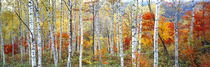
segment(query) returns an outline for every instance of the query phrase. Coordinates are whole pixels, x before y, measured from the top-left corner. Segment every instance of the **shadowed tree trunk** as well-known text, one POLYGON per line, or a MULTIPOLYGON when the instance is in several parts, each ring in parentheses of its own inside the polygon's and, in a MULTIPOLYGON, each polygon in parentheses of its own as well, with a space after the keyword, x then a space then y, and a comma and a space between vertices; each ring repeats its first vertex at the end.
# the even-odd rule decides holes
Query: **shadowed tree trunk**
POLYGON ((72 46, 72 0, 68 0, 69 4, 69 15, 70 13, 69 18, 69 49, 68 58, 67 67, 71 67, 71 54, 72 48, 71 50, 72 46))
POLYGON ((60 45, 59 52, 59 61, 61 65, 62 61, 61 63, 62 59, 62 55, 61 57, 62 52, 61 54, 62 50, 61 51, 62 47, 62 39, 63 41, 62 36, 62 20, 63 8, 63 4, 62 0, 59 2, 61 2, 60 9, 60 43, 59 47, 60 45))

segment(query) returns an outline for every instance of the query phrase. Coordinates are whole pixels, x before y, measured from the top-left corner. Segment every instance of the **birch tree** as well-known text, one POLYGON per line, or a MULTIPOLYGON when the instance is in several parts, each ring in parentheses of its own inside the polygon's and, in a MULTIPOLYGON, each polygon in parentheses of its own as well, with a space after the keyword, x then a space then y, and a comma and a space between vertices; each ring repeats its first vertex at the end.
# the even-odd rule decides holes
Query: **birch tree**
POLYGON ((156 0, 156 7, 155 20, 154 33, 154 67, 158 67, 158 24, 159 16, 160 4, 160 0, 156 0))
MULTIPOLYGON (((53 36, 55 31, 53 30, 56 30, 56 27, 54 23, 56 22, 55 18, 56 20, 55 15, 55 9, 56 11, 55 7, 56 8, 55 4, 56 6, 55 1, 56 0, 52 0, 52 8, 53 6, 52 13, 52 23, 53 29, 51 31, 51 36, 52 42, 51 40, 52 45, 51 43, 52 47, 51 46, 54 57, 54 61, 55 67, 57 67, 57 57, 58 59, 57 52, 57 45, 56 45, 56 48, 53 47, 58 43, 56 43, 54 44, 54 36, 53 36)), ((55 42, 56 42, 56 37, 55 38, 55 42)))
POLYGON ((142 26, 143 14, 143 0, 141 0, 141 12, 140 17, 141 15, 140 21, 140 25, 139 38, 139 47, 138 52, 140 55, 141 51, 141 43, 142 31, 142 26))
MULTIPOLYGON (((20 23, 19 28, 19 34, 20 38, 19 39, 20 43, 19 41, 20 46, 21 58, 21 64, 23 61, 23 51, 22 47, 23 49, 22 42, 22 22, 23 21, 19 20, 20 23)), ((18 11, 20 16, 22 16, 22 15, 21 2, 18 0, 17 0, 18 6, 18 11)))
POLYGON ((93 8, 93 35, 94 43, 93 41, 94 45, 93 43, 94 47, 94 56, 95 54, 94 58, 97 58, 95 57, 97 54, 97 36, 96 31, 97 33, 97 28, 96 15, 97 15, 95 11, 95 4, 94 3, 92 4, 93 8))
POLYGON ((136 67, 136 61, 135 63, 136 55, 135 57, 136 50, 136 46, 137 42, 136 39, 137 41, 136 36, 136 28, 135 30, 136 24, 136 14, 135 16, 136 10, 136 8, 135 1, 132 5, 132 29, 131 27, 132 33, 132 63, 134 67, 136 67))
POLYGON ((195 12, 194 7, 195 7, 195 3, 194 0, 192 0, 192 17, 190 29, 190 45, 192 45, 193 39, 193 25, 195 13, 193 12, 195 12))
POLYGON ((174 27, 175 35, 175 67, 178 67, 179 66, 178 61, 178 24, 179 20, 180 10, 181 6, 180 8, 180 2, 182 1, 179 0, 177 5, 176 1, 178 0, 176 0, 173 2, 176 12, 174 16, 174 23, 175 29, 174 27))
POLYGON ((79 63, 79 67, 82 67, 82 59, 83 45, 83 27, 82 14, 82 2, 83 1, 79 0, 79 12, 80 22, 81 30, 80 28, 81 32, 81 37, 80 50, 80 54, 79 63))
POLYGON ((114 13, 115 9, 114 11, 115 7, 114 9, 115 3, 114 5, 114 0, 111 2, 111 9, 112 7, 111 15, 112 13, 111 18, 111 41, 110 52, 112 56, 114 52, 113 50, 114 44, 114 34, 113 36, 114 32, 114 13))
MULTIPOLYGON (((4 67, 5 63, 5 59, 4 46, 3 38, 2 31, 2 20, 0 18, 0 30, 1 42, 1 51, 3 58, 3 67, 4 67)), ((1 14, 2 10, 1 12, 2 5, 2 1, 0 0, 0 15, 2 18, 1 14)))
POLYGON ((61 54, 62 50, 61 51, 62 48, 62 39, 63 41, 62 36, 62 20, 63 8, 63 4, 62 0, 59 1, 61 2, 60 9, 60 43, 59 56, 59 61, 61 64, 62 58, 61 54))
MULTIPOLYGON (((119 27, 119 11, 117 11, 117 16, 116 29, 116 33, 117 31, 116 35, 117 39, 116 37, 117 41, 116 39, 117 43, 117 54, 119 57, 119 34, 118 36, 119 32, 119 29, 118 31, 119 27)), ((116 9, 119 9, 119 5, 118 8, 116 9)), ((117 4, 118 4, 118 3, 117 2, 117 4)))
POLYGON ((2 20, 0 24, 0 28, 1 40, 1 51, 3 58, 3 67, 5 64, 5 59, 4 46, 4 41, 3 43, 4 39, 3 41, 2 28, 2 20))
MULTIPOLYGON (((73 44, 72 49, 73 47, 72 52, 72 57, 74 53, 76 46, 75 48, 76 44, 76 40, 75 42, 76 38, 76 11, 74 11, 74 20, 73 29, 72 33, 73 31, 72 37, 73 35, 72 39, 73 37, 72 41, 73 39, 72 44, 73 44)), ((74 3, 74 7, 76 10, 77 6, 77 1, 75 0, 74 3)))
MULTIPOLYGON (((55 46, 54 44, 55 48, 55 57, 56 55, 55 65, 57 66, 58 59, 58 55, 57 42, 57 32, 56 19, 56 0, 52 0, 52 19, 53 31, 53 35, 55 32, 55 46)), ((54 47, 53 46, 53 48, 54 48, 54 47)))
POLYGON ((14 61, 14 42, 13 35, 13 31, 14 19, 12 15, 12 33, 11 31, 12 37, 11 35, 12 41, 12 57, 14 61))
POLYGON ((121 15, 122 17, 122 12, 121 7, 122 9, 121 4, 121 0, 118 0, 118 4, 119 8, 118 7, 119 15, 119 28, 120 42, 120 54, 121 62, 120 60, 121 64, 121 67, 124 67, 124 57, 123 50, 123 46, 122 33, 122 22, 121 15))
POLYGON ((70 34, 69 39, 69 49, 68 58, 67 67, 71 67, 71 52, 72 48, 71 50, 72 46, 71 47, 72 44, 72 40, 73 42, 72 37, 72 0, 68 0, 69 4, 69 15, 70 13, 69 18, 69 36, 70 34))
POLYGON ((34 26, 32 25, 34 25, 33 14, 33 0, 29 0, 28 3, 29 1, 29 7, 28 5, 29 9, 28 7, 29 11, 29 27, 31 32, 30 36, 31 40, 30 38, 31 42, 31 55, 32 67, 36 67, 36 50, 35 46, 34 35, 33 36, 34 32, 34 28, 33 30, 34 26))
POLYGON ((37 25, 38 29, 37 27, 38 31, 37 36, 38 34, 37 38, 38 42, 37 40, 38 48, 38 67, 42 67, 42 51, 41 47, 42 49, 41 40, 41 31, 40 24, 39 13, 38 0, 35 0, 36 14, 37 23, 36 21, 37 25))

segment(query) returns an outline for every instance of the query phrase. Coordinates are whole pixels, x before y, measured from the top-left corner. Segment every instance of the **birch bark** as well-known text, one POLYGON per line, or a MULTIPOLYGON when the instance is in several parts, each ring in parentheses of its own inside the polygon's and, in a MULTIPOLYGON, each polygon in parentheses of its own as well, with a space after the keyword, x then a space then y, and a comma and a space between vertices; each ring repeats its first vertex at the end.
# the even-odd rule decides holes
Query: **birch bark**
POLYGON ((159 14, 160 4, 160 0, 156 0, 156 10, 155 17, 156 15, 155 20, 154 33, 154 67, 158 67, 158 26, 159 14))
POLYGON ((69 18, 69 36, 70 34, 69 39, 69 49, 68 58, 67 67, 71 67, 71 54, 72 48, 71 50, 72 46, 72 0, 68 0, 69 2, 69 15, 70 13, 69 18))
POLYGON ((29 1, 29 7, 28 5, 29 13, 29 27, 31 32, 30 36, 31 40, 30 38, 31 42, 31 57, 32 67, 36 67, 36 51, 34 37, 34 26, 33 13, 34 13, 33 10, 33 0, 29 0, 28 3, 29 1))
POLYGON ((37 40, 38 48, 38 67, 42 67, 42 58, 41 60, 42 56, 42 52, 41 48, 42 50, 41 37, 41 31, 40 24, 39 13, 38 0, 35 0, 36 16, 37 22, 36 21, 37 25, 38 29, 37 27, 38 31, 37 36, 38 34, 37 38, 38 42, 37 40))
POLYGON ((81 30, 80 28, 81 32, 81 39, 80 50, 80 54, 79 63, 79 67, 82 67, 82 59, 83 45, 83 24, 82 17, 83 19, 82 14, 82 2, 83 1, 79 0, 79 10, 80 22, 81 30))
POLYGON ((124 67, 124 57, 123 50, 123 46, 122 33, 122 21, 121 17, 122 15, 121 4, 121 0, 118 0, 118 4, 119 8, 118 7, 119 15, 119 28, 120 42, 120 54, 121 62, 120 60, 121 64, 121 67, 124 67))

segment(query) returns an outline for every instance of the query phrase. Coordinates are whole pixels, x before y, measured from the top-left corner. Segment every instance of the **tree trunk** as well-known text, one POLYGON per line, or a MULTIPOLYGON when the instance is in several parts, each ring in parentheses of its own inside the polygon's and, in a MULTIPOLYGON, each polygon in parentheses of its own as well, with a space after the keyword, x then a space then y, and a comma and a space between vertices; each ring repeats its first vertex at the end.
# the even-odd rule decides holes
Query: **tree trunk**
MULTIPOLYGON (((135 28, 136 28, 136 16, 135 16, 135 13, 136 13, 136 5, 134 4, 132 5, 132 63, 134 67, 136 67, 136 62, 135 62, 135 59, 136 59, 135 53, 136 53, 136 43, 138 42, 136 40, 138 40, 136 39, 136 29, 135 28)), ((135 2, 134 2, 135 3, 135 2)))
POLYGON ((176 12, 175 20, 174 24, 175 28, 175 67, 178 67, 178 13, 176 12))
POLYGON ((13 32, 14 19, 12 15, 12 30, 11 34, 13 34, 11 35, 12 41, 12 58, 14 62, 14 45, 13 32))
POLYGON ((119 8, 118 7, 119 15, 119 28, 120 42, 120 51, 121 63, 121 67, 124 67, 124 60, 123 55, 124 57, 123 52, 123 45, 122 32, 122 21, 121 18, 122 14, 121 10, 122 12, 121 7, 121 0, 118 0, 118 4, 119 8))
POLYGON ((194 11, 195 4, 194 0, 192 0, 192 17, 191 24, 190 28, 191 26, 190 31, 190 45, 192 45, 193 39, 193 25, 194 19, 195 13, 194 15, 195 9, 194 11))
POLYGON ((29 0, 29 9, 28 7, 29 11, 29 25, 31 33, 30 36, 31 40, 30 38, 31 42, 31 55, 32 67, 36 67, 36 51, 34 37, 34 26, 33 13, 34 13, 33 10, 33 0, 29 0))
MULTIPOLYGON (((5 59, 4 46, 3 38, 2 31, 2 21, 0 19, 0 29, 1 41, 1 52, 3 56, 3 67, 5 64, 5 59)), ((1 10, 1 5, 0 7, 0 12, 1 10)), ((1 17, 1 12, 0 15, 1 17)), ((1 3, 1 2, 0 1, 0 3, 1 3)))
POLYGON ((140 21, 140 25, 139 38, 139 50, 138 48, 139 55, 141 52, 141 43, 142 31, 142 26, 143 14, 143 0, 142 0, 141 5, 141 12, 140 17, 141 15, 140 21))
POLYGON ((37 40, 38 48, 38 67, 42 67, 42 51, 41 38, 41 31, 40 24, 39 13, 38 0, 35 0, 36 14, 37 23, 36 21, 37 25, 38 29, 37 27, 38 31, 37 36, 38 34, 37 38, 38 42, 37 40))
MULTIPOLYGON (((76 40, 75 42, 76 38, 76 11, 74 11, 74 18, 73 31, 72 30, 73 34, 73 37, 72 46, 73 44, 72 49, 73 47, 72 52, 72 56, 73 56, 76 46, 76 40)), ((76 6, 74 6, 76 10, 77 2, 76 0, 75 0, 74 4, 75 3, 74 5, 76 6)), ((73 8, 73 5, 72 6, 73 8)))
POLYGON ((111 41, 110 52, 113 57, 114 50, 113 52, 114 42, 114 34, 113 36, 114 32, 114 29, 113 31, 114 25, 114 4, 112 4, 111 7, 112 7, 112 11, 111 22, 111 41))
POLYGON ((70 13, 69 18, 69 36, 70 34, 69 39, 69 49, 68 58, 67 67, 71 67, 71 54, 72 48, 71 50, 72 46, 72 40, 73 42, 72 37, 72 0, 68 0, 69 2, 69 15, 70 13))
POLYGON ((62 47, 62 39, 63 41, 62 36, 62 18, 63 10, 62 12, 63 8, 63 4, 62 0, 61 0, 60 13, 60 43, 59 47, 60 45, 59 52, 59 61, 61 65, 62 61, 61 63, 62 59, 62 55, 61 57, 62 52, 61 54, 62 50, 61 51, 62 47))
POLYGON ((52 8, 53 6, 52 12, 53 18, 52 18, 54 30, 52 31, 56 33, 53 34, 55 34, 54 38, 55 36, 55 51, 56 61, 56 65, 58 61, 58 53, 57 44, 58 46, 57 39, 57 32, 56 19, 56 8, 57 10, 56 5, 56 0, 53 0, 52 8))
POLYGON ((157 0, 156 3, 156 10, 155 17, 156 15, 155 20, 154 33, 154 67, 158 67, 158 26, 159 14, 160 4, 160 0, 157 0))
MULTIPOLYGON (((92 19, 93 23, 93 54, 94 54, 93 58, 95 58, 96 54, 96 47, 97 43, 96 45, 97 40, 96 42, 96 36, 95 32, 96 28, 94 27, 96 27, 95 18, 95 6, 93 2, 92 6, 93 6, 92 10, 93 9, 92 13, 93 15, 93 21, 92 19)), ((93 61, 95 61, 94 59, 93 61)), ((91 0, 91 1, 92 1, 93 0, 91 0)))
POLYGON ((56 35, 58 33, 56 32, 56 26, 55 23, 56 23, 55 11, 56 11, 56 2, 55 2, 56 0, 52 0, 52 26, 53 26, 53 28, 52 31, 51 31, 52 33, 51 33, 51 36, 52 38, 51 39, 52 39, 52 42, 51 43, 52 43, 52 51, 54 56, 54 64, 55 64, 55 67, 57 67, 57 58, 59 57, 57 56, 57 36, 56 35), (54 34, 55 34, 55 42, 54 42, 54 34), (55 31, 55 32, 54 31, 55 31), (56 34, 55 33, 56 33, 56 34))
MULTIPOLYGON (((119 34, 118 36, 119 32, 119 29, 118 31, 119 25, 119 11, 117 11, 117 16, 116 29, 116 33, 117 31, 116 35, 117 39, 116 37, 117 41, 116 39, 117 45, 117 56, 119 56, 120 55, 119 50, 119 34)), ((119 10, 119 7, 118 8, 119 10)))
POLYGON ((80 48, 80 54, 79 63, 79 67, 82 67, 82 59, 83 45, 83 28, 82 15, 82 2, 83 1, 79 0, 79 13, 80 19, 81 33, 81 41, 80 45, 81 43, 80 48))
MULTIPOLYGON (((20 23, 19 28, 19 43, 21 56, 21 64, 23 61, 23 51, 22 46, 23 48, 22 43, 22 22, 23 21, 19 20, 20 23)), ((22 10, 20 9, 18 9, 19 15, 22 16, 22 10)), ((16 1, 18 2, 18 7, 21 8, 21 6, 20 1, 16 1)))

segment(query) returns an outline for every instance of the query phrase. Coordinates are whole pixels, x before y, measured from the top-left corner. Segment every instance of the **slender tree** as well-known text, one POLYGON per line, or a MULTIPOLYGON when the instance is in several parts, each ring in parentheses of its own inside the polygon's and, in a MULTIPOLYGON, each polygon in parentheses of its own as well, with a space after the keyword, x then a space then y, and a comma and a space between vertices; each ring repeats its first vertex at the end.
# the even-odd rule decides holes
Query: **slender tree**
POLYGON ((110 52, 112 56, 114 53, 113 49, 114 45, 114 13, 115 9, 114 5, 115 7, 114 0, 111 2, 111 10, 112 8, 111 15, 112 13, 111 18, 111 33, 110 31, 111 35, 111 41, 110 52))
POLYGON ((141 0, 141 12, 140 17, 141 15, 140 21, 140 25, 139 38, 139 48, 138 51, 140 55, 141 52, 141 43, 142 31, 142 26, 143 14, 143 0, 141 0))
POLYGON ((61 2, 60 9, 60 43, 59 47, 60 45, 59 52, 59 60, 60 64, 62 60, 61 53, 62 55, 61 51, 62 52, 61 48, 62 50, 62 39, 63 41, 62 36, 62 19, 63 15, 62 17, 63 11, 63 4, 62 0, 59 2, 61 2))
POLYGON ((156 0, 156 10, 155 17, 156 15, 155 20, 154 33, 154 67, 158 67, 158 24, 159 16, 160 4, 160 0, 156 0))
POLYGON ((14 19, 12 15, 12 30, 11 34, 13 34, 11 35, 12 41, 12 57, 14 61, 14 45, 13 32, 14 19))
POLYGON ((31 55, 32 67, 36 67, 36 50, 35 46, 34 35, 33 36, 34 32, 34 28, 33 30, 34 26, 32 25, 34 25, 33 14, 34 13, 33 10, 33 0, 29 0, 28 3, 29 1, 29 7, 28 5, 29 9, 28 7, 29 11, 29 27, 32 34, 30 34, 30 39, 31 37, 30 41, 31 39, 30 43, 31 41, 31 55))
POLYGON ((40 24, 39 13, 38 0, 35 0, 36 16, 37 22, 36 21, 37 25, 38 32, 37 35, 38 35, 37 38, 38 42, 37 40, 38 48, 38 67, 42 67, 42 58, 41 60, 42 56, 42 50, 41 37, 41 31, 40 24))
MULTIPOLYGON (((19 28, 19 37, 20 35, 19 39, 20 43, 19 41, 20 46, 21 58, 21 64, 23 61, 23 52, 22 39, 22 22, 23 21, 19 20, 20 23, 19 28)), ((22 16, 22 9, 20 9, 21 7, 21 2, 18 0, 17 0, 18 6, 19 7, 18 10, 20 16, 22 16)))
POLYGON ((122 12, 121 7, 122 9, 121 4, 121 0, 118 0, 118 4, 119 8, 118 7, 119 15, 119 28, 120 42, 120 53, 121 63, 121 67, 124 67, 124 57, 123 50, 123 46, 122 33, 122 22, 121 15, 122 17, 122 12))
POLYGON ((5 64, 5 59, 4 46, 4 41, 3 43, 4 39, 3 41, 2 28, 2 21, 0 24, 0 28, 1 40, 1 51, 3 58, 3 67, 5 64))
POLYGON ((56 8, 57 10, 56 5, 56 1, 58 0, 52 0, 52 21, 53 29, 53 33, 55 33, 55 54, 56 58, 55 62, 57 65, 58 59, 58 53, 57 44, 58 46, 57 39, 57 32, 56 19, 56 8))
POLYGON ((180 12, 180 2, 182 1, 179 0, 177 4, 176 1, 178 0, 176 0, 173 2, 175 7, 176 12, 174 18, 174 22, 175 30, 174 28, 175 34, 175 67, 178 67, 179 66, 178 61, 178 25, 180 12))
POLYGON ((190 28, 191 26, 190 31, 190 45, 192 45, 193 39, 193 25, 195 14, 194 15, 195 10, 194 9, 195 5, 195 1, 193 0, 192 1, 192 17, 191 24, 190 28))
POLYGON ((68 0, 69 4, 69 15, 70 13, 69 18, 69 36, 70 34, 69 39, 69 49, 68 58, 67 67, 71 67, 71 54, 72 48, 71 50, 72 46, 72 40, 73 42, 72 37, 72 0, 68 0))
MULTIPOLYGON (((4 67, 5 63, 5 59, 4 46, 3 38, 2 31, 2 20, 0 18, 0 30, 1 42, 1 53, 3 57, 3 67, 4 67)), ((1 14, 2 10, 1 12, 2 5, 2 1, 0 0, 0 17, 2 17, 1 14)))
MULTIPOLYGON (((72 33, 73 31, 72 37, 73 35, 72 40, 73 40, 72 43, 73 44, 72 49, 72 57, 74 53, 76 46, 75 48, 76 44, 76 40, 75 42, 76 38, 76 11, 74 11, 74 20, 73 29, 72 33)), ((77 6, 77 1, 75 0, 74 3, 74 7, 76 10, 77 6)), ((73 8, 73 7, 72 6, 72 8, 73 8)))
POLYGON ((56 41, 57 40, 56 35, 54 40, 54 32, 56 32, 56 25, 55 27, 56 20, 55 16, 56 6, 56 2, 55 1, 57 0, 51 0, 52 2, 52 19, 51 17, 52 21, 52 25, 53 27, 51 32, 51 36, 52 42, 51 40, 52 46, 52 50, 54 57, 54 61, 55 67, 57 67, 57 57, 58 59, 57 52, 57 43, 55 43, 56 41), (55 42, 53 41, 55 40, 55 42))
POLYGON ((135 1, 132 5, 132 29, 131 27, 132 33, 132 63, 134 67, 136 67, 136 61, 135 63, 136 55, 135 57, 136 50, 136 46, 137 42, 136 39, 137 41, 136 34, 136 28, 135 30, 136 24, 136 15, 135 17, 136 9, 135 1))
MULTIPOLYGON (((118 31, 119 27, 119 11, 117 11, 117 17, 116 26, 116 30, 117 34, 116 32, 116 37, 117 41, 116 39, 117 45, 117 53, 118 57, 120 53, 119 52, 119 29, 118 31)), ((116 9, 119 9, 119 5, 118 8, 116 9)))
POLYGON ((80 50, 80 54, 79 63, 79 67, 82 67, 82 59, 83 45, 83 27, 82 14, 82 2, 83 1, 79 0, 79 12, 80 22, 81 30, 80 28, 81 32, 81 37, 80 50))

